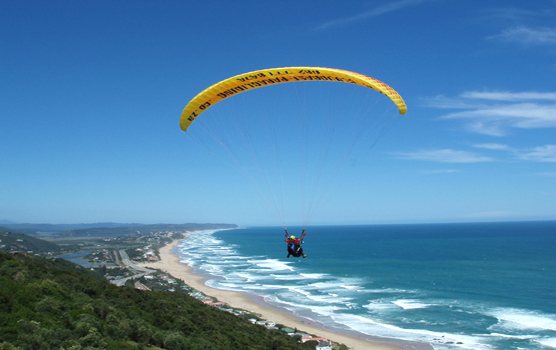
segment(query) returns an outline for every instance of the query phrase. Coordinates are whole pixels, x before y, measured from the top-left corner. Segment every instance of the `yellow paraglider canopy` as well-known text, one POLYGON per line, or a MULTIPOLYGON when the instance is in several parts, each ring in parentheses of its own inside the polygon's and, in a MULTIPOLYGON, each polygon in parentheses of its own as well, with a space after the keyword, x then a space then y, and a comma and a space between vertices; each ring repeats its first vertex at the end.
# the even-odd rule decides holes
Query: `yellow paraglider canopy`
POLYGON ((354 72, 339 69, 315 67, 286 67, 282 68, 267 69, 250 72, 232 77, 215 84, 206 89, 193 98, 183 110, 180 121, 180 126, 183 131, 187 131, 188 128, 195 119, 208 108, 226 98, 248 90, 280 83, 308 81, 325 81, 349 83, 371 88, 382 93, 390 98, 398 107, 400 114, 405 114, 407 110, 405 103, 400 95, 388 85, 376 79, 354 72))

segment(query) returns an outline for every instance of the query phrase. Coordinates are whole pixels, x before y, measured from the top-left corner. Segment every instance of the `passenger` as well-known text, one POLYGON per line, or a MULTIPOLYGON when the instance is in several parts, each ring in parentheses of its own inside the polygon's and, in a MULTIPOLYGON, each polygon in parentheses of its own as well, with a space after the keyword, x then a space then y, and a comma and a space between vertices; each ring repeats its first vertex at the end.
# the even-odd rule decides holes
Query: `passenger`
POLYGON ((291 256, 298 257, 303 256, 303 258, 308 257, 304 253, 302 248, 303 240, 306 234, 305 230, 302 231, 302 235, 300 238, 296 239, 296 237, 292 235, 288 239, 288 234, 286 229, 285 239, 287 246, 288 253, 287 258, 291 256))

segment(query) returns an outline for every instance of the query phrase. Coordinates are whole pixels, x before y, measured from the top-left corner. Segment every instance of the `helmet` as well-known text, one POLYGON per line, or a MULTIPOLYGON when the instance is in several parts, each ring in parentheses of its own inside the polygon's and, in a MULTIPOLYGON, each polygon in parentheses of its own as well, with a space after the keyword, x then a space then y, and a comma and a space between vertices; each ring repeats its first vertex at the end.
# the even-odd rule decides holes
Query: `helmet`
POLYGON ((295 239, 295 236, 291 235, 293 236, 290 236, 290 239, 295 239))

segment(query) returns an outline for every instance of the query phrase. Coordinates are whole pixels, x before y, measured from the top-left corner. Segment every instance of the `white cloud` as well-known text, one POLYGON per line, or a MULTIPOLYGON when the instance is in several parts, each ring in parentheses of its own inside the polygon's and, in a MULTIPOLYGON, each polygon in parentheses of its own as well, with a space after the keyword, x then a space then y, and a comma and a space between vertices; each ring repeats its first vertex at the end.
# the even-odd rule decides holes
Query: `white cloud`
MULTIPOLYGON (((474 152, 461 150, 443 149, 435 150, 423 150, 415 152, 407 152, 391 153, 400 159, 417 160, 444 163, 468 163, 491 162, 496 160, 493 157, 481 155, 474 152)), ((504 152, 509 155, 511 159, 524 161, 537 162, 556 162, 556 144, 552 144, 526 149, 517 149, 504 144, 491 143, 471 145, 475 148, 493 151, 504 152)), ((441 169, 437 170, 424 170, 419 172, 424 174, 447 173, 451 173, 459 171, 452 169, 441 169)), ((554 176, 555 173, 542 173, 543 176, 554 176)))
POLYGON ((505 136, 510 128, 526 129, 545 128, 556 128, 556 93, 552 92, 483 92, 471 91, 463 93, 458 98, 448 98, 440 96, 427 100, 427 105, 434 108, 445 109, 460 109, 461 111, 448 114, 441 117, 443 119, 460 119, 467 120, 465 128, 471 132, 495 136, 505 136))
POLYGON ((472 152, 447 149, 442 149, 440 150, 425 150, 416 152, 398 153, 394 153, 398 158, 403 159, 420 160, 437 162, 448 163, 466 163, 489 162, 494 160, 490 157, 480 156, 472 152))
POLYGON ((518 157, 524 160, 530 160, 538 162, 556 162, 556 145, 544 145, 546 146, 541 146, 530 150, 524 151, 519 152, 518 157))
POLYGON ((535 100, 549 100, 556 101, 556 93, 552 92, 551 93, 529 92, 522 92, 516 93, 500 91, 498 92, 484 92, 472 91, 461 94, 461 97, 467 99, 482 99, 500 101, 512 101, 535 100))
POLYGON ((551 45, 556 44, 556 28, 544 28, 536 29, 525 27, 516 27, 509 29, 505 30, 499 34, 494 36, 489 37, 486 39, 491 39, 500 40, 508 42, 515 42, 527 45, 551 45))
POLYGON ((490 106, 484 102, 478 102, 473 100, 467 99, 462 96, 457 98, 453 98, 447 97, 443 95, 439 95, 432 98, 425 98, 425 105, 431 107, 441 109, 469 109, 484 108, 490 106))
POLYGON ((371 10, 352 16, 344 18, 334 20, 321 24, 314 29, 319 30, 328 29, 334 27, 338 27, 366 20, 366 19, 374 17, 385 14, 390 12, 399 10, 405 7, 415 5, 423 2, 426 0, 401 0, 397 1, 391 1, 386 4, 382 6, 377 7, 371 10))
POLYGON ((453 113, 444 116, 443 119, 472 119, 482 124, 474 125, 469 129, 475 132, 489 134, 499 134, 503 133, 503 129, 508 127, 525 129, 542 128, 551 128, 556 127, 556 104, 545 105, 534 103, 513 103, 515 104, 498 105, 467 111, 453 113), (490 132, 489 129, 498 129, 497 133, 490 132))
POLYGON ((493 143, 488 143, 484 144, 477 144, 472 147, 479 148, 494 150, 513 150, 508 145, 493 143))
POLYGON ((473 145, 473 147, 478 148, 499 151, 506 151, 510 153, 517 159, 522 160, 526 160, 536 162, 556 162, 556 145, 549 145, 541 146, 530 149, 516 149, 504 144, 491 143, 479 144, 473 145))
MULTIPOLYGON (((456 98, 449 98, 440 96, 427 100, 428 106, 441 109, 459 109, 459 111, 444 115, 440 119, 459 119, 465 122, 465 129, 471 132, 494 136, 507 136, 509 129, 529 129, 556 128, 556 100, 556 92, 511 92, 471 91, 463 93, 456 98)), ((538 162, 556 162, 556 145, 551 144, 527 149, 518 149, 502 143, 483 143, 472 145, 473 148, 491 151, 504 151, 515 160, 538 162)), ((412 153, 398 154, 401 158, 446 162, 453 162, 466 163, 488 161, 493 161, 491 157, 481 156, 474 153, 463 151, 448 150, 441 150, 412 153)))
POLYGON ((502 127, 499 123, 491 122, 487 123, 479 121, 475 121, 477 122, 472 122, 468 123, 465 127, 468 131, 481 134, 493 136, 506 136, 505 128, 502 127))

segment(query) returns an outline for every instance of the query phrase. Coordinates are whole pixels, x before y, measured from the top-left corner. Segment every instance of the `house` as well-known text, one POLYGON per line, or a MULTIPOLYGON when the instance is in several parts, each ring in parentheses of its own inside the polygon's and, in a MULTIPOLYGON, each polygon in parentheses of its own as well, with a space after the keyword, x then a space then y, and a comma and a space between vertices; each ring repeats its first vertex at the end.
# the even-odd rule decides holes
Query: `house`
POLYGON ((135 288, 140 290, 144 290, 151 291, 151 289, 146 286, 139 281, 136 281, 134 285, 135 288))
POLYGON ((227 304, 223 302, 209 302, 204 304, 217 307, 225 306, 227 304))
POLYGON ((308 337, 304 336, 303 338, 302 336, 302 342, 304 343, 308 341, 315 341, 319 343, 316 347, 317 350, 332 350, 332 345, 333 345, 331 341, 325 338, 316 338, 308 337))
POLYGON ((284 327, 283 329, 282 327, 282 331, 283 331, 291 335, 295 333, 296 330, 288 327, 284 327))

